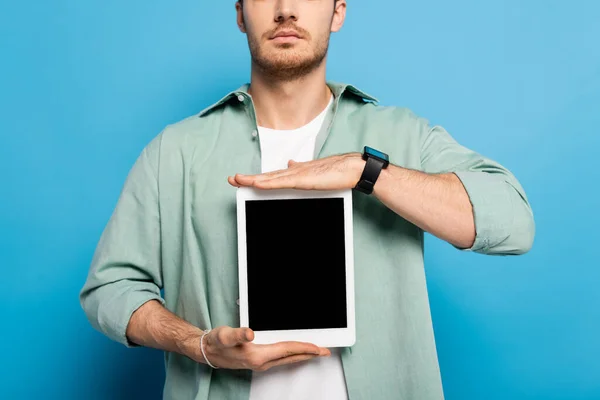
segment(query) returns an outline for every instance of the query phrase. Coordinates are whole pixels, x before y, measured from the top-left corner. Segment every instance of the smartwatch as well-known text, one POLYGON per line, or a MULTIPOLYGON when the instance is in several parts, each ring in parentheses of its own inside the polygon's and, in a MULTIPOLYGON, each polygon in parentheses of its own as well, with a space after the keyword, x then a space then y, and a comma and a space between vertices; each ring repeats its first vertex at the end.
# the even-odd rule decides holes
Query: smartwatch
POLYGON ((367 146, 365 146, 363 151, 362 158, 366 163, 363 172, 359 181, 355 187, 356 190, 366 194, 372 194, 374 186, 381 172, 381 170, 387 168, 389 164, 389 158, 387 154, 367 146))

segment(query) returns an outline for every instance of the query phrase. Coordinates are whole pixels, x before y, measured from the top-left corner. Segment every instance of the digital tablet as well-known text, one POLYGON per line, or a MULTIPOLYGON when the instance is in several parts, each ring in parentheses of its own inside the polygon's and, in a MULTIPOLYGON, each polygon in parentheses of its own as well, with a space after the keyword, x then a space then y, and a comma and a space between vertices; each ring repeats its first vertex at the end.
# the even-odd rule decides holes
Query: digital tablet
POLYGON ((242 187, 237 189, 237 204, 240 312, 240 327, 250 327, 255 333, 254 343, 267 344, 285 341, 310 342, 322 347, 351 347, 355 342, 354 268, 353 242, 352 190, 328 191, 283 189, 269 190, 242 187))

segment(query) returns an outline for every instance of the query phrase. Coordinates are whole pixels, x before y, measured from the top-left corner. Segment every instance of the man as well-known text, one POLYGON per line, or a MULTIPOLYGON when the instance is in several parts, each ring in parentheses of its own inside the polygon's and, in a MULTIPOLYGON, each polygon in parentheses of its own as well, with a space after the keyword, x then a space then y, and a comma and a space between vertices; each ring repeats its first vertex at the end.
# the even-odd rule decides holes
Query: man
MULTIPOLYGON (((330 33, 339 31, 344 23, 346 0, 244 0, 236 3, 238 27, 246 34, 252 58, 251 83, 232 92, 201 113, 164 129, 144 150, 130 172, 114 212, 100 240, 87 281, 81 293, 81 304, 94 327, 125 346, 145 346, 164 350, 166 365, 165 399, 443 399, 443 394, 435 347, 423 265, 423 231, 427 231, 462 250, 488 254, 521 254, 531 249, 535 225, 525 193, 515 177, 501 165, 458 144, 443 128, 431 125, 403 108, 377 106, 375 99, 350 85, 325 82, 326 60, 330 33), (353 188, 356 298, 356 344, 350 348, 326 349, 307 343, 253 344, 253 330, 239 327, 235 201, 236 186, 253 186, 260 189, 289 188, 319 190, 353 188), (390 155, 389 167, 374 162, 367 172, 361 153, 365 145, 390 155)), ((319 276, 305 276, 306 288, 319 284, 319 276)))

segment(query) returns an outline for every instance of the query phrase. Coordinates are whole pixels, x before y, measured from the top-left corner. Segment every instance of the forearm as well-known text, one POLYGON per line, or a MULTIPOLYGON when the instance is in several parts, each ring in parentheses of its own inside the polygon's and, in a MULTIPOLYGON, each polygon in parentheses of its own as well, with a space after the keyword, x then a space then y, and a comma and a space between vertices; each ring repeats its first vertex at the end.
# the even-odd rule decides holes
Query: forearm
POLYGON ((385 205, 396 213, 417 226, 441 239, 461 248, 470 248, 475 239, 475 228, 473 210, 467 193, 458 177, 452 173, 444 174, 429 174, 422 172, 403 168, 390 164, 388 168, 382 171, 374 188, 373 194, 385 205))
POLYGON ((153 300, 147 302, 134 312, 128 324, 126 333, 128 340, 138 345, 158 349, 169 352, 178 353, 193 359, 198 362, 205 362, 203 357, 199 356, 200 339, 203 332, 200 328, 196 327, 175 315, 160 304, 158 301, 153 300))

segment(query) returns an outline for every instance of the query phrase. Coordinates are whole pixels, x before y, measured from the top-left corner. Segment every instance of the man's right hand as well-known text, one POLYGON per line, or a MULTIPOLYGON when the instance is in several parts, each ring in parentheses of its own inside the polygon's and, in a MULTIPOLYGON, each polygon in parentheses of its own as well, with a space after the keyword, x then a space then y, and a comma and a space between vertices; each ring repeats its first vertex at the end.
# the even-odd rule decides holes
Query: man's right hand
MULTIPOLYGON (((221 326, 210 331, 204 338, 204 348, 206 356, 212 365, 219 368, 230 369, 250 369, 254 371, 265 371, 273 367, 312 359, 321 356, 330 356, 331 352, 326 348, 322 348, 310 343, 288 341, 265 345, 251 343, 254 339, 254 332, 249 328, 234 328, 226 326, 221 326)), ((206 363, 200 348, 200 342, 198 341, 197 350, 192 358, 199 362, 206 363)))

